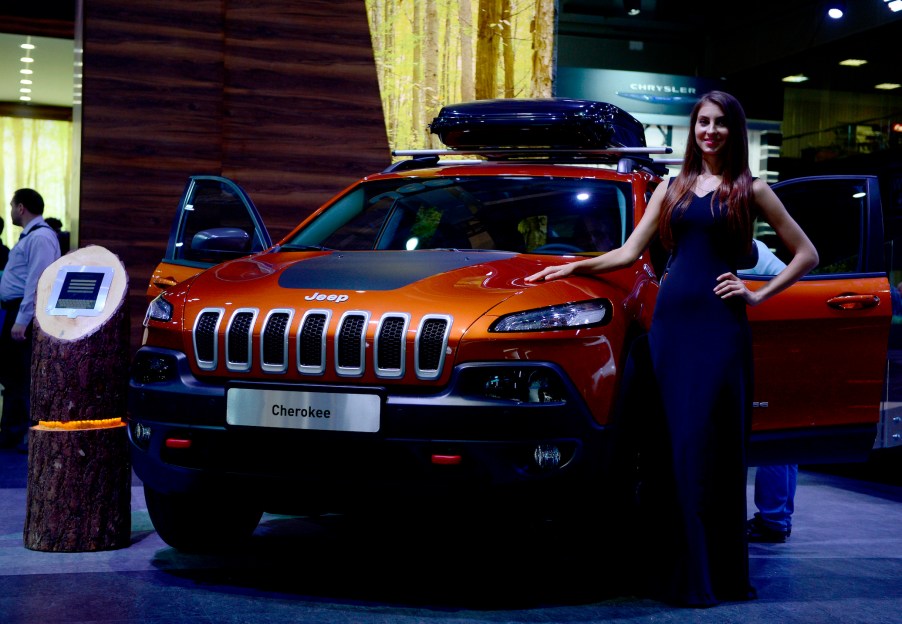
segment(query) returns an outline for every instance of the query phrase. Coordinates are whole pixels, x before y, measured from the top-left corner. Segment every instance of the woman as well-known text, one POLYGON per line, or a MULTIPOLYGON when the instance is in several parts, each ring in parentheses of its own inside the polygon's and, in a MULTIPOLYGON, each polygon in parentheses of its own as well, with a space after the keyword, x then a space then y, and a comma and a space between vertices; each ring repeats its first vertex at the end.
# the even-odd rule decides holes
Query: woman
MULTIPOLYGON (((654 378, 654 393, 663 404, 665 465, 654 475, 666 484, 652 505, 667 516, 654 518, 655 535, 659 538, 654 589, 656 596, 686 606, 711 606, 722 600, 742 600, 755 597, 748 579, 748 550, 746 538, 746 444, 752 400, 752 356, 746 305, 757 305, 790 286, 817 265, 818 257, 813 245, 765 181, 752 178, 748 165, 748 144, 745 114, 739 102, 729 94, 716 91, 704 95, 692 110, 685 158, 678 177, 656 188, 641 220, 623 246, 602 255, 544 269, 526 279, 531 282, 604 272, 632 265, 657 233, 672 255, 666 278, 662 281, 646 346, 630 356, 648 363, 646 376, 654 378), (793 257, 785 269, 755 290, 750 290, 735 272, 752 250, 752 224, 757 217, 768 221, 793 257)), ((632 363, 640 371, 643 363, 632 363)))

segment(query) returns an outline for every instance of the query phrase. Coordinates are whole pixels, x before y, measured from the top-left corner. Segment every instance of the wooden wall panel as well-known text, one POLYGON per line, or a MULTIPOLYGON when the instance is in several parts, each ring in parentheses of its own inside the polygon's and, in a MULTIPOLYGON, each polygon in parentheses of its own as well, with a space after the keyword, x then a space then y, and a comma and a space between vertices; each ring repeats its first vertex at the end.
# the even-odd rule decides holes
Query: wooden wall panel
POLYGON ((383 169, 390 160, 364 0, 338 0, 298 2, 294 0, 268 0, 262 3, 229 2, 226 17, 226 107, 224 157, 225 173, 246 187, 270 225, 272 237, 280 238, 304 216, 357 177, 383 169))
POLYGON ((120 256, 129 272, 134 345, 138 344, 145 305, 143 294, 152 270, 164 252, 176 204, 189 174, 221 174, 233 178, 250 193, 275 239, 281 236, 330 196, 363 175, 382 169, 390 161, 364 0, 191 0, 156 0, 152 3, 135 3, 125 0, 92 0, 84 5, 84 88, 79 245, 100 244, 120 256))

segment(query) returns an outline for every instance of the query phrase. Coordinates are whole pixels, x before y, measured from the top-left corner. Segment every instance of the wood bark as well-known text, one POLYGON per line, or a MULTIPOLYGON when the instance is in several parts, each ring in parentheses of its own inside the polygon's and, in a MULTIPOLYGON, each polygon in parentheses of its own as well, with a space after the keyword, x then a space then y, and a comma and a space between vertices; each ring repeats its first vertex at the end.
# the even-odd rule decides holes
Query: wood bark
POLYGON ((31 412, 33 421, 56 421, 63 422, 117 418, 125 415, 129 360, 128 345, 130 327, 127 300, 115 302, 116 308, 105 324, 96 328, 90 336, 75 340, 60 339, 48 333, 36 322, 33 340, 32 363, 31 412))
MULTIPOLYGON (((457 91, 457 84, 460 80, 456 60, 459 53, 454 37, 455 27, 452 17, 454 13, 450 10, 446 10, 443 15, 441 53, 441 62, 439 72, 439 82, 437 100, 439 106, 460 101, 457 91)), ((432 139, 433 147, 442 145, 433 134, 432 139)))
POLYGON ((479 10, 476 55, 475 96, 478 100, 495 98, 497 94, 497 72, 501 47, 499 31, 499 24, 501 16, 500 0, 479 0, 479 10))
POLYGON ((27 509, 24 538, 27 549, 67 552, 113 549, 127 545, 130 537, 130 492, 131 467, 124 418, 128 377, 129 315, 127 302, 128 280, 124 266, 114 254, 99 246, 86 246, 59 259, 46 269, 38 283, 32 359, 31 418, 39 423, 30 429, 29 440, 27 509), (65 266, 113 268, 113 277, 104 306, 97 316, 52 316, 47 309, 55 278, 65 266))
POLYGON ((131 466, 125 424, 116 426, 93 429, 54 429, 43 426, 32 427, 29 434, 29 454, 26 517, 23 538, 27 549, 47 552, 77 552, 107 550, 125 547, 130 543, 131 522, 130 511, 131 466))
POLYGON ((460 81, 460 101, 467 102, 475 99, 474 71, 475 72, 473 49, 473 36, 474 32, 471 3, 467 1, 461 1, 459 7, 459 18, 461 35, 460 67, 461 76, 460 81))
POLYGON ((424 42, 422 47, 423 57, 423 124, 419 132, 425 144, 431 147, 439 147, 440 143, 435 135, 431 135, 427 128, 439 111, 439 78, 438 73, 440 48, 439 43, 439 21, 436 0, 426 0, 424 22, 424 42))
POLYGON ((501 27, 503 70, 503 94, 505 98, 515 98, 515 77, 514 54, 513 29, 513 18, 511 12, 511 5, 510 0, 502 0, 501 7, 501 27))
POLYGON ((421 130, 425 123, 423 78, 424 74, 423 61, 423 49, 422 38, 419 34, 423 25, 422 12, 422 2, 414 2, 413 7, 413 21, 412 32, 416 34, 413 38, 412 69, 411 113, 409 132, 415 145, 422 145, 423 134, 421 130))
POLYGON ((532 67, 531 96, 536 98, 551 97, 553 92, 555 55, 554 37, 555 23, 556 19, 554 2, 547 0, 536 0, 535 11, 532 32, 532 46, 533 50, 532 67))

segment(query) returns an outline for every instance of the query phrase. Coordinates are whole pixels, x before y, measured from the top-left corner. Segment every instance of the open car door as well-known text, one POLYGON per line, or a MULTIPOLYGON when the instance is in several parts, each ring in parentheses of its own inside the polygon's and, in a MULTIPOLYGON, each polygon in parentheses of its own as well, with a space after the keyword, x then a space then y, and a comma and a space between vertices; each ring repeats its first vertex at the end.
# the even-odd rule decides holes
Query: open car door
POLYGON ((269 248, 273 243, 252 201, 242 188, 227 178, 197 175, 189 178, 176 213, 164 258, 154 271, 150 280, 147 295, 150 300, 164 290, 220 262, 252 254, 269 248))
MULTIPOLYGON (((864 459, 874 443, 880 411, 892 311, 891 292, 883 256, 883 229, 880 196, 876 176, 832 176, 796 179, 772 186, 786 207, 813 242, 820 256, 819 266, 795 285, 764 303, 749 310, 755 353, 755 382, 751 463, 796 463, 864 459)), ((789 255, 767 223, 755 223, 755 238, 779 258, 762 272, 739 272, 752 290, 778 271, 782 262, 789 262, 789 255)), ((762 256, 757 267, 766 264, 762 256)))

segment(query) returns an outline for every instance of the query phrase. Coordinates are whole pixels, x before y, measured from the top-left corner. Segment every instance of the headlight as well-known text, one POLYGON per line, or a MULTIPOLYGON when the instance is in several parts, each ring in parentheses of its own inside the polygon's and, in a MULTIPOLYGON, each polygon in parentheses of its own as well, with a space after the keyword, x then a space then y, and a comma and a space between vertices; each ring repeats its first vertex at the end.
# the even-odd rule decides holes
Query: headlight
POLYGON ((564 304, 515 313, 504 316, 495 321, 490 328, 490 332, 517 332, 559 330, 596 326, 607 324, 611 319, 612 303, 606 299, 596 299, 596 300, 564 304))
POLYGON ((164 299, 162 294, 156 297, 149 305, 146 313, 143 325, 147 327, 148 323, 151 319, 156 321, 167 322, 172 319, 173 305, 164 299))

